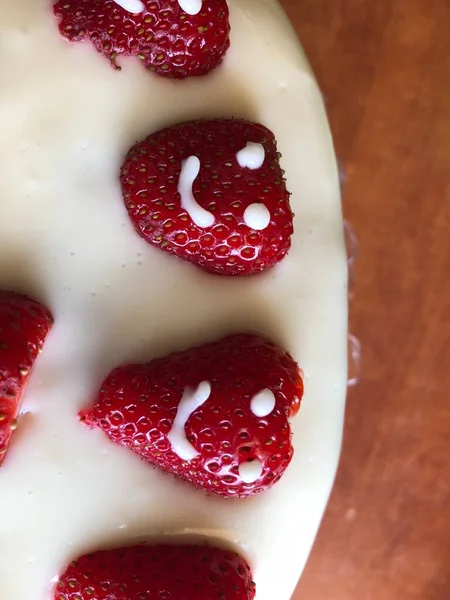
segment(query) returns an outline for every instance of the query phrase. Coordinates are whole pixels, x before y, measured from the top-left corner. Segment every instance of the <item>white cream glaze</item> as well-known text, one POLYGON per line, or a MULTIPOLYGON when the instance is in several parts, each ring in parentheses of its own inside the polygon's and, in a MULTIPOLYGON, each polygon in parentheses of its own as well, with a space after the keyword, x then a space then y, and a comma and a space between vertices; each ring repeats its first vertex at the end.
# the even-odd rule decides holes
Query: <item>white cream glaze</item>
POLYGON ((239 474, 242 479, 245 483, 253 483, 257 481, 261 475, 263 471, 263 466, 259 458, 239 464, 239 474))
POLYGON ((178 189, 181 199, 181 204, 184 209, 197 226, 204 228, 210 227, 215 223, 215 218, 213 214, 205 209, 196 202, 193 191, 193 184, 199 174, 201 166, 200 160, 195 156, 191 156, 183 161, 178 184, 178 189))
POLYGON ((271 218, 270 212, 264 204, 260 203, 255 203, 248 206, 244 212, 244 221, 249 228, 253 229, 258 231, 266 229, 270 222, 271 218))
POLYGON ((240 166, 244 168, 248 168, 252 170, 256 170, 262 167, 264 163, 265 157, 265 150, 263 145, 258 143, 248 142, 245 147, 238 152, 236 156, 237 161, 240 166))
POLYGON ((263 417, 267 416, 272 412, 275 407, 276 401, 274 393, 269 389, 264 389, 257 394, 252 398, 250 403, 252 412, 255 416, 259 417, 263 417))
POLYGON ((135 58, 123 60, 120 74, 88 44, 68 45, 58 35, 49 0, 3 0, 0 4, 0 285, 35 295, 50 306, 57 321, 38 360, 25 396, 21 417, 0 476, 0 599, 5 600, 50 600, 49 583, 70 559, 88 550, 171 534, 212 536, 236 545, 252 564, 258 589, 257 600, 289 600, 312 545, 333 482, 340 448, 346 384, 347 273, 337 169, 321 96, 296 38, 277 3, 271 0, 229 0, 233 44, 222 68, 208 77, 182 82, 164 80, 146 72, 135 58), (152 469, 134 455, 78 423, 76 413, 93 399, 104 377, 118 364, 144 360, 241 330, 262 332, 290 350, 305 372, 305 399, 299 415, 292 421, 295 456, 283 479, 267 493, 246 501, 224 501, 152 469), (253 118, 275 131, 296 217, 292 251, 276 269, 254 278, 234 279, 211 276, 146 244, 134 231, 123 206, 117 174, 128 149, 138 140, 166 125, 191 119, 221 117, 253 118))
POLYGON ((187 388, 182 396, 172 428, 168 435, 173 451, 182 459, 186 461, 192 460, 199 454, 192 444, 188 441, 185 430, 186 423, 194 412, 207 401, 211 394, 211 385, 207 380, 199 384, 196 389, 187 388))
POLYGON ((145 6, 141 0, 112 0, 117 4, 125 10, 133 14, 138 14, 144 11, 145 6))
POLYGON ((190 15, 194 15, 198 14, 201 10, 202 6, 202 0, 178 0, 178 2, 183 11, 190 15))

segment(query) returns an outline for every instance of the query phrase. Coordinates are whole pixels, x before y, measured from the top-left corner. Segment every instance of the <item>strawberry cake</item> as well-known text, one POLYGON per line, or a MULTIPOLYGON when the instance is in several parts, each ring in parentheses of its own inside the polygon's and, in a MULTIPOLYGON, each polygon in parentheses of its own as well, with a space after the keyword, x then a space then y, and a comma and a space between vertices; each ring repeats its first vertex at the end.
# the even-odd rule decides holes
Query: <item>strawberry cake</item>
POLYGON ((289 22, 275 0, 4 0, 0 5, 0 128, 0 516, 0 599, 11 600, 289 600, 312 546, 332 485, 339 457, 347 378, 347 265, 337 168, 321 94, 289 22))

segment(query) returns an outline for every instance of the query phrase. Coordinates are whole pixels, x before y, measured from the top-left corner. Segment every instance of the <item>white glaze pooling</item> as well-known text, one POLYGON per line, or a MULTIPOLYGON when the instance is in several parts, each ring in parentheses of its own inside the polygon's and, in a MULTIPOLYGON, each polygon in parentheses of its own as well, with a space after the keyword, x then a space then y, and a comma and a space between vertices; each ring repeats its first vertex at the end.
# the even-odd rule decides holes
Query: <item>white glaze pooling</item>
POLYGON ((144 12, 145 6, 141 0, 112 0, 124 9, 133 14, 138 14, 144 12))
POLYGON ((179 179, 178 189, 181 199, 181 204, 196 225, 202 228, 211 227, 215 221, 214 215, 205 209, 196 202, 193 191, 193 184, 199 174, 201 166, 200 160, 195 156, 191 156, 183 161, 179 179))
POLYGON ((222 69, 210 76, 184 82, 167 81, 147 73, 137 59, 124 59, 119 74, 88 44, 69 45, 58 38, 50 2, 5 0, 0 3, 0 285, 36 295, 50 305, 57 322, 39 359, 24 400, 22 416, 0 476, 0 599, 5 600, 49 600, 49 583, 72 557, 97 547, 128 543, 165 534, 203 534, 235 543, 253 564, 259 600, 288 600, 309 552, 333 481, 339 451, 346 384, 346 266, 336 165, 321 98, 296 39, 276 3, 270 0, 229 0, 233 44, 222 69), (118 364, 144 360, 240 330, 254 330, 270 336, 292 353, 305 372, 305 400, 299 415, 292 419, 295 456, 283 479, 268 493, 243 502, 217 499, 148 467, 141 459, 78 423, 76 413, 92 400, 105 376, 118 364), (209 275, 146 244, 133 229, 123 205, 117 173, 129 147, 153 131, 187 119, 237 116, 261 122, 275 132, 292 199, 295 231, 291 253, 277 268, 261 276, 238 280, 209 275))
POLYGON ((248 142, 245 147, 237 153, 236 157, 239 165, 244 168, 248 168, 251 170, 256 170, 262 167, 264 163, 265 157, 265 150, 263 145, 258 143, 248 142))
POLYGON ((202 6, 202 0, 178 0, 178 2, 183 11, 190 15, 194 15, 198 14, 201 10, 202 6))
POLYGON ((258 417, 263 417, 267 416, 274 410, 276 402, 275 395, 271 390, 266 388, 254 396, 251 400, 251 410, 254 415, 258 417))
POLYGON ((262 474, 263 470, 263 465, 259 459, 253 459, 255 460, 244 462, 239 465, 239 474, 244 483, 250 484, 256 482, 262 474))
POLYGON ((207 401, 211 394, 211 385, 207 380, 199 384, 196 389, 186 388, 180 402, 172 428, 168 435, 173 451, 182 459, 186 461, 192 460, 199 454, 186 437, 185 426, 188 420, 193 413, 207 401))
POLYGON ((244 212, 244 221, 249 228, 260 231, 266 229, 270 222, 271 218, 270 212, 264 204, 260 203, 254 203, 249 205, 244 212))

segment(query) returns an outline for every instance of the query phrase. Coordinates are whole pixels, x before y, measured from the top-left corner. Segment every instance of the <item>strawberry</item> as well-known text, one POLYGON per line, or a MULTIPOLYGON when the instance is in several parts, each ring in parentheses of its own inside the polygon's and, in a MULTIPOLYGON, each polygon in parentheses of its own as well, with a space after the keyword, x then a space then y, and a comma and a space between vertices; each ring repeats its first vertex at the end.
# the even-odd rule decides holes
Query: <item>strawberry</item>
POLYGON ((293 227, 293 220, 274 135, 264 126, 240 120, 221 119, 190 122, 173 126, 158 132, 132 147, 127 156, 121 171, 121 184, 126 207, 136 230, 149 243, 190 262, 207 271, 224 275, 248 275, 257 273, 275 265, 288 253, 293 227))
POLYGON ((128 448, 150 463, 209 492, 224 496, 245 497, 265 491, 281 478, 293 455, 289 420, 299 409, 303 386, 298 367, 289 354, 266 339, 250 334, 237 334, 206 345, 154 360, 148 364, 123 366, 115 369, 104 382, 92 408, 79 414, 80 418, 88 427, 102 429, 111 440, 128 448))
POLYGON ((205 75, 219 65, 229 47, 229 14, 226 0, 60 0, 54 4, 54 13, 58 20, 60 32, 65 39, 72 43, 87 40, 91 41, 97 51, 107 58, 115 69, 120 69, 115 59, 122 54, 135 56, 142 61, 146 68, 163 76, 182 79, 191 76, 205 75))
POLYGON ((15 426, 22 396, 36 358, 53 323, 52 315, 42 306, 36 302, 24 296, 10 292, 0 291, 0 466, 4 458, 13 430, 15 426))
POLYGON ((255 596, 255 585, 252 580, 250 568, 244 560, 235 553, 208 546, 187 546, 164 545, 148 546, 141 545, 95 552, 81 557, 71 563, 56 585, 54 593, 54 600, 246 600, 253 600, 255 596))

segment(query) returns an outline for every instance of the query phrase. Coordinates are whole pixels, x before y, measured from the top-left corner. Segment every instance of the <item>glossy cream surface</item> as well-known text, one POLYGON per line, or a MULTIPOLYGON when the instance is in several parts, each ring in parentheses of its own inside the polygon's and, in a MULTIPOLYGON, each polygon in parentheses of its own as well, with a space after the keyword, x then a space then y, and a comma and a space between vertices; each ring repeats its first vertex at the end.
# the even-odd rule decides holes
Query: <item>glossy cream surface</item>
POLYGON ((337 169, 322 99, 297 40, 278 4, 271 0, 229 0, 232 27, 231 48, 222 67, 207 77, 182 82, 164 80, 145 71, 136 59, 122 60, 123 70, 117 73, 89 44, 69 45, 59 37, 49 0, 1 0, 0 9, 0 287, 25 292, 48 304, 56 323, 37 362, 23 402, 19 424, 0 474, 0 600, 50 600, 53 582, 69 560, 91 549, 157 539, 162 535, 211 536, 237 548, 252 564, 257 587, 257 600, 288 600, 307 560, 332 485, 340 448, 346 385, 347 273, 337 169), (254 499, 234 501, 211 497, 150 467, 128 451, 112 443, 99 431, 89 431, 78 423, 76 413, 92 401, 104 377, 118 364, 145 360, 231 333, 251 330, 270 336, 293 354, 305 373, 305 399, 299 415, 292 420, 296 456, 282 480, 270 491, 254 499), (121 199, 118 172, 126 152, 135 141, 164 126, 191 119, 234 116, 261 122, 276 133, 296 217, 292 251, 278 267, 260 276, 238 280, 209 275, 146 244, 133 230, 121 199))

